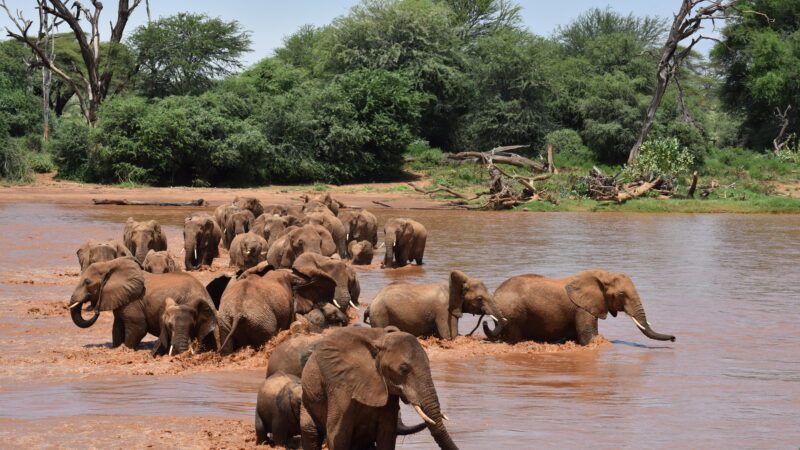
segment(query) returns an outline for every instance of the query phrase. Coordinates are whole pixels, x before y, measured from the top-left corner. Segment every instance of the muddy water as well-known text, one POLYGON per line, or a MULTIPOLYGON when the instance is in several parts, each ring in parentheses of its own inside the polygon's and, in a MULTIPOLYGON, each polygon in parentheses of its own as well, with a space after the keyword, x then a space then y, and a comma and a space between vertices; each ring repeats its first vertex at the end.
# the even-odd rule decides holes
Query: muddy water
MULTIPOLYGON (((516 352, 479 356, 448 357, 445 350, 432 355, 432 372, 452 436, 462 448, 579 447, 797 447, 800 438, 800 216, 479 213, 444 211, 376 211, 381 221, 396 214, 414 218, 427 225, 429 236, 424 268, 359 271, 365 304, 382 286, 395 279, 426 283, 446 280, 450 269, 457 268, 483 280, 492 290, 508 277, 529 272, 560 278, 587 268, 605 268, 629 273, 636 284, 655 330, 676 335, 676 343, 653 342, 640 334, 624 314, 600 322, 600 332, 612 343, 596 349, 542 353, 516 352)), ((110 337, 110 320, 105 316, 90 330, 78 330, 59 306, 68 296, 77 278, 76 247, 87 238, 120 238, 126 217, 157 218, 164 226, 172 251, 181 247, 181 222, 188 210, 108 207, 67 208, 40 204, 0 204, 0 364, 0 436, 14 444, 14 426, 51 420, 85 420, 86 416, 169 416, 237 418, 250 423, 262 368, 227 370, 223 368, 188 373, 148 375, 103 363, 110 337), (3 419, 23 420, 9 425, 3 419), (63 351, 77 349, 72 357, 63 351)), ((430 448, 433 442, 425 432, 398 441, 401 448, 430 448)), ((123 354, 126 364, 149 365, 142 350, 123 354)), ((114 434, 94 434, 100 447, 118 444, 114 434)), ((459 327, 464 333, 474 326, 475 318, 466 314, 459 327)), ((416 422, 415 414, 403 407, 406 422, 416 422)), ((148 420, 130 426, 149 430, 148 420)))

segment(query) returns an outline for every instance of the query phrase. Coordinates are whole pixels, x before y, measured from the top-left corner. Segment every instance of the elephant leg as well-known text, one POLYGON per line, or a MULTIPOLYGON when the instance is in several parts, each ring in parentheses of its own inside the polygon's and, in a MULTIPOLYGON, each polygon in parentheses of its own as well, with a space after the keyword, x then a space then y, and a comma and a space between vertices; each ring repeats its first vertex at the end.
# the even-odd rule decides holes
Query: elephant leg
POLYGON ((449 339, 455 339, 458 335, 458 323, 459 319, 457 317, 450 315, 449 320, 449 328, 450 332, 449 339))
POLYGON ((126 347, 136 350, 142 339, 146 336, 147 332, 146 326, 138 326, 138 324, 133 324, 127 323, 124 329, 125 333, 124 343, 126 347))
POLYGON ((580 308, 576 314, 575 324, 576 328, 577 343, 580 345, 588 345, 591 340, 598 334, 598 319, 580 308))
POLYGON ((449 318, 451 317, 449 314, 445 315, 441 314, 436 317, 436 325, 438 337, 444 339, 451 339, 451 324, 449 318))
POLYGON ((275 446, 286 447, 291 437, 288 430, 288 422, 283 414, 276 414, 272 420, 272 424, 271 428, 273 441, 275 446))
POLYGON ((323 439, 313 419, 305 406, 301 405, 300 422, 302 445, 305 450, 321 450, 323 439))
POLYGON ((380 410, 378 421, 378 426, 376 444, 376 449, 387 450, 391 450, 395 449, 397 437, 397 421, 399 410, 399 406, 395 397, 395 402, 389 401, 390 404, 380 410))
POLYGON ((112 348, 118 347, 123 344, 125 337, 125 331, 124 322, 117 312, 114 310, 114 320, 112 328, 112 348))
POLYGON ((257 409, 255 415, 255 417, 256 445, 268 443, 271 444, 268 438, 268 434, 269 430, 266 429, 263 421, 257 409))

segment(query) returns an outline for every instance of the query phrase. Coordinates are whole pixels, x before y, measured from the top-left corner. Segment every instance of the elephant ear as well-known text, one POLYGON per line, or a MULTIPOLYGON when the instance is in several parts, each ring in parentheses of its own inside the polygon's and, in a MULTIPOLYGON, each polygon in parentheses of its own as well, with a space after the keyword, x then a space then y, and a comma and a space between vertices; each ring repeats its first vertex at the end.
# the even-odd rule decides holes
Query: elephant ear
POLYGON ((133 257, 133 255, 125 245, 121 242, 117 240, 114 240, 113 243, 115 247, 116 251, 116 255, 118 258, 121 257, 133 257))
POLYGON ((79 260, 79 262, 82 272, 89 264, 89 250, 90 242, 87 242, 80 246, 76 253, 79 260))
POLYGON ((380 407, 385 406, 388 400, 388 390, 384 380, 378 371, 375 359, 379 352, 379 343, 385 333, 380 329, 354 328, 345 328, 333 332, 317 344, 313 354, 317 361, 321 373, 327 384, 350 393, 352 399, 364 405, 372 407, 380 407))
POLYGON ((335 294, 336 282, 332 277, 323 271, 313 266, 302 266, 300 267, 292 268, 293 275, 292 282, 298 312, 307 312, 318 303, 332 303, 335 294))
POLYGON ((263 276, 269 272, 277 269, 266 261, 262 261, 256 265, 242 272, 238 276, 239 280, 245 278, 251 275, 263 276))
POLYGON ((206 290, 209 294, 212 300, 214 307, 218 310, 222 295, 229 283, 232 277, 231 275, 224 274, 217 277, 210 282, 206 286, 206 290))
POLYGON ((566 292, 571 301, 580 308, 588 312, 593 316, 599 319, 605 319, 609 310, 605 297, 602 283, 593 271, 584 271, 573 277, 569 281, 566 286, 566 292))
POLYGON ((336 253, 337 248, 331 234, 324 226, 320 225, 313 225, 314 229, 318 233, 322 240, 321 247, 321 251, 324 256, 330 256, 336 253))
POLYGON ((451 272, 449 286, 449 309, 452 316, 459 318, 462 316, 462 308, 464 301, 465 290, 468 280, 468 276, 458 269, 451 272))
POLYGON ((133 301, 142 297, 145 291, 144 282, 144 278, 142 270, 137 262, 130 258, 119 258, 105 263, 97 263, 106 265, 106 269, 105 274, 98 291, 98 298, 97 309, 100 311, 114 310, 128 304, 133 301))
POLYGON ((190 301, 187 305, 196 311, 197 318, 196 323, 198 340, 201 341, 217 327, 217 315, 214 306, 206 299, 198 297, 190 301))
POLYGON ((348 280, 348 290, 350 294, 351 300, 353 304, 358 305, 359 301, 360 293, 360 284, 356 272, 352 268, 348 266, 347 269, 349 277, 348 280))

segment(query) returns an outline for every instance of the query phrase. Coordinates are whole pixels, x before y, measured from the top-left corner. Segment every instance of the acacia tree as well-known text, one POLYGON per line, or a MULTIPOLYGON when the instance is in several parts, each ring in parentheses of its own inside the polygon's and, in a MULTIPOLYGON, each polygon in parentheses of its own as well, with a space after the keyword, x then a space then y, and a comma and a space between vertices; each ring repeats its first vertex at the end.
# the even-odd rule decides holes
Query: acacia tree
POLYGON ((702 40, 720 41, 715 38, 697 33, 709 22, 722 21, 748 13, 761 15, 768 19, 765 15, 749 10, 743 10, 737 7, 734 0, 682 0, 681 8, 675 15, 660 57, 656 70, 656 86, 653 96, 646 112, 639 136, 629 153, 628 164, 634 164, 639 156, 640 149, 653 125, 658 108, 669 84, 673 79, 684 60, 690 55, 694 46, 702 40), (679 47, 680 43, 686 39, 691 39, 686 47, 679 47))
POLYGON ((62 68, 57 66, 54 59, 50 57, 46 45, 39 39, 29 36, 32 21, 25 18, 19 10, 13 15, 4 0, 0 4, 16 28, 15 32, 6 27, 7 35, 29 46, 39 60, 51 71, 65 81, 75 95, 85 119, 90 126, 94 127, 97 121, 97 112, 101 103, 108 96, 114 74, 114 66, 107 63, 117 56, 124 30, 130 16, 142 0, 118 0, 116 23, 111 24, 111 35, 106 46, 101 49, 99 26, 103 4, 97 0, 91 0, 91 9, 78 1, 47 0, 39 2, 38 9, 60 21, 67 24, 72 31, 79 46, 83 67, 75 68, 80 79, 70 75, 62 68), (82 20, 88 22, 90 29, 88 33, 83 29, 82 20))

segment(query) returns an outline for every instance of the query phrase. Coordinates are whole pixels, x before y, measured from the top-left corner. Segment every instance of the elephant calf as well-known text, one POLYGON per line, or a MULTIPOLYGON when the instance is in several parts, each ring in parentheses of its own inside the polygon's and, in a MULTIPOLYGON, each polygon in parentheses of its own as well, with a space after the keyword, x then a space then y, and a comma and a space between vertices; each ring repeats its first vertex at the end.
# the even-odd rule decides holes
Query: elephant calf
POLYGON ((274 446, 287 447, 293 437, 300 435, 300 426, 299 422, 302 391, 300 380, 297 376, 280 372, 270 376, 264 380, 258 392, 255 416, 256 444, 268 444, 274 446))
POLYGON ((365 240, 361 241, 351 241, 348 245, 348 253, 350 257, 350 262, 355 265, 368 265, 372 264, 374 249, 373 244, 368 241, 365 240))
POLYGON ((220 227, 211 215, 204 213, 195 213, 185 219, 183 235, 184 236, 185 266, 186 270, 196 270, 202 265, 206 265, 211 266, 214 258, 220 254, 218 249, 222 234, 220 227))
POLYGON ((395 326, 401 330, 417 336, 434 336, 445 339, 453 339, 458 336, 458 321, 463 312, 482 315, 488 314, 497 320, 504 321, 504 316, 481 280, 467 277, 463 272, 456 270, 451 272, 450 281, 435 284, 418 285, 402 282, 395 282, 381 289, 364 313, 364 321, 375 327, 395 326))
POLYGON ((166 237, 157 221, 153 220, 138 222, 129 216, 124 231, 124 237, 123 241, 125 245, 139 262, 143 263, 146 256, 149 250, 160 251, 167 250, 167 242, 166 237))
POLYGON ((149 250, 144 260, 143 265, 144 270, 151 273, 158 274, 182 271, 176 264, 168 251, 162 251, 156 252, 152 250, 149 250))
POLYGON ((100 262, 109 261, 120 257, 133 256, 125 244, 117 240, 98 241, 93 239, 90 239, 80 246, 77 251, 77 255, 82 272, 90 265, 96 262, 100 262))
POLYGON ((268 245, 266 240, 262 237, 252 232, 240 234, 235 237, 231 243, 230 248, 230 265, 245 270, 255 266, 261 262, 266 260, 268 245))
POLYGON ((410 219, 400 218, 392 218, 387 221, 384 227, 385 241, 385 253, 383 266, 388 268, 393 267, 401 267, 407 265, 409 261, 414 260, 418 265, 422 265, 427 236, 427 229, 420 223, 410 219))

